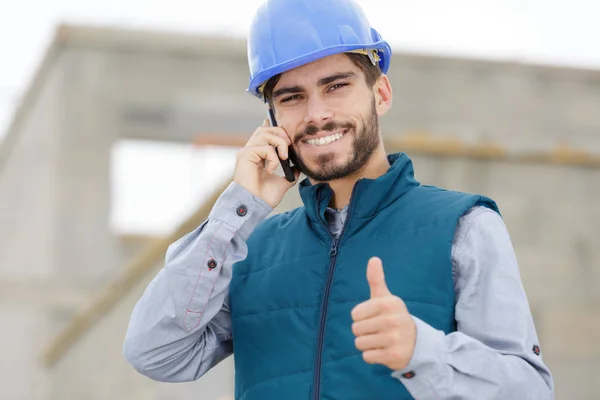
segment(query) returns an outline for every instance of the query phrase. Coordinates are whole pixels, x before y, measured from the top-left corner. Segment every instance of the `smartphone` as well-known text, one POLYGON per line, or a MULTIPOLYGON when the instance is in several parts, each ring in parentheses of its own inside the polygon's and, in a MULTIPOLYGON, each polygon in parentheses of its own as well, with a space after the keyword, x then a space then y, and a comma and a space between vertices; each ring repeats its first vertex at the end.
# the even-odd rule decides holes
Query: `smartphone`
MULTIPOLYGON (((289 151, 288 154, 288 159, 284 160, 280 158, 280 162, 286 179, 290 182, 294 182, 295 178, 289 157, 289 151)), ((273 109, 269 106, 268 113, 268 118, 272 127, 277 127, 277 123, 274 114, 273 109)), ((277 154, 278 152, 276 147, 277 154)))

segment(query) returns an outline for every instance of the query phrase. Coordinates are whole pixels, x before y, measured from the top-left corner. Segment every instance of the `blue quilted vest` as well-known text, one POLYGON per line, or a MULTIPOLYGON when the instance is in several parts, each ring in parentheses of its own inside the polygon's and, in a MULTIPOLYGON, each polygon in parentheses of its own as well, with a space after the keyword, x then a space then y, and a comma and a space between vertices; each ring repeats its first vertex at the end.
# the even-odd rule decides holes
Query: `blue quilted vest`
POLYGON ((235 398, 241 400, 290 400, 413 399, 408 391, 386 366, 366 364, 355 347, 351 315, 352 308, 370 297, 366 276, 367 260, 374 255, 382 258, 387 284, 391 292, 404 300, 411 314, 448 334, 455 330, 454 309, 455 299, 451 258, 451 247, 458 219, 474 205, 484 205, 498 211, 494 202, 489 198, 444 190, 419 184, 414 178, 412 163, 404 153, 388 156, 391 166, 387 173, 376 179, 362 179, 357 182, 352 193, 347 220, 338 241, 330 235, 324 214, 333 193, 327 184, 312 185, 305 179, 299 186, 304 207, 268 218, 259 225, 248 240, 248 257, 234 265, 230 293, 235 370, 235 398))

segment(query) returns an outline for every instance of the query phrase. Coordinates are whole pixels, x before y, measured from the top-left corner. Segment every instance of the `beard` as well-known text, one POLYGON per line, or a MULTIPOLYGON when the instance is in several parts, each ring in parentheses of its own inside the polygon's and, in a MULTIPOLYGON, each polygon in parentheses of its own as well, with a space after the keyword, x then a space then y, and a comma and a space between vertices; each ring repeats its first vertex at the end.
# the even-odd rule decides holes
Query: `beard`
POLYGON ((326 123, 320 129, 313 125, 308 126, 295 142, 306 139, 320 131, 329 131, 331 132, 342 129, 347 129, 347 135, 353 132, 355 136, 352 147, 352 152, 348 161, 343 163, 336 162, 334 153, 325 153, 318 156, 316 160, 318 168, 309 168, 303 158, 298 153, 293 146, 290 147, 289 158, 298 169, 310 179, 320 182, 330 181, 344 178, 357 173, 366 165, 375 151, 380 146, 379 126, 378 115, 377 117, 375 100, 373 97, 370 113, 366 119, 362 119, 362 128, 360 132, 357 132, 355 124, 351 123, 337 123, 333 121, 326 123))

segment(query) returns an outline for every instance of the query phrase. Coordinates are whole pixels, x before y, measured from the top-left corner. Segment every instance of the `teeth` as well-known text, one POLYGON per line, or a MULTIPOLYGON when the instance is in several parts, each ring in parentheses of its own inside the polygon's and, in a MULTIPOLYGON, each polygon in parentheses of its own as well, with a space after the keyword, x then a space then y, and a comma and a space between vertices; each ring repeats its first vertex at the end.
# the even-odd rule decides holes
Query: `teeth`
POLYGON ((335 134, 317 139, 313 139, 307 140, 307 143, 313 145, 325 145, 337 140, 343 137, 343 133, 337 133, 335 134))

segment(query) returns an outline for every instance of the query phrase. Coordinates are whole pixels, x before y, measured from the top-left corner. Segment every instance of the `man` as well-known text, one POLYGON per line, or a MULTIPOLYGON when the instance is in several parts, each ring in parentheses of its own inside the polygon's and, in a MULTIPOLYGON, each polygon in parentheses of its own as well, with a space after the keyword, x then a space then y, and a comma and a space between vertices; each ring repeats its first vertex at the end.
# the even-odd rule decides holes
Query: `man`
POLYGON ((165 268, 156 276, 133 311, 124 347, 126 358, 141 373, 159 381, 191 381, 199 378, 235 350, 236 399, 550 399, 554 396, 551 374, 542 361, 537 336, 510 240, 495 203, 489 198, 420 185, 414 178, 411 160, 404 154, 386 155, 379 130, 379 120, 392 106, 392 88, 386 73, 391 59, 391 48, 369 24, 359 6, 350 0, 268 0, 257 12, 249 35, 250 92, 271 106, 278 126, 264 122, 238 153, 233 182, 220 197, 206 222, 168 248, 165 268), (304 206, 287 213, 265 218, 294 184, 274 173, 281 160, 292 159, 297 180, 301 171, 308 177, 298 184, 304 206))

